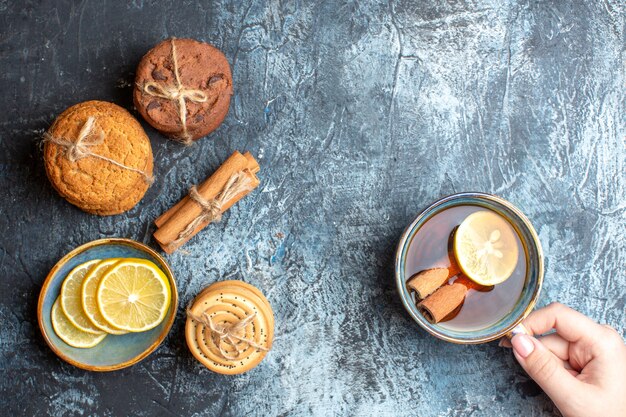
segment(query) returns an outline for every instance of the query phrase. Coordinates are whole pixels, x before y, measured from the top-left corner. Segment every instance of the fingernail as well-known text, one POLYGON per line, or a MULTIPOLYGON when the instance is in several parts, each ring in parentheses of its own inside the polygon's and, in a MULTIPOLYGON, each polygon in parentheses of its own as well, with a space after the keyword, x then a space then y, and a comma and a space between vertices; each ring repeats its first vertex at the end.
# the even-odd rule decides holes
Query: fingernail
POLYGON ((511 340, 512 345, 515 352, 523 358, 528 357, 533 351, 535 347, 533 342, 528 335, 522 334, 516 334, 511 340))

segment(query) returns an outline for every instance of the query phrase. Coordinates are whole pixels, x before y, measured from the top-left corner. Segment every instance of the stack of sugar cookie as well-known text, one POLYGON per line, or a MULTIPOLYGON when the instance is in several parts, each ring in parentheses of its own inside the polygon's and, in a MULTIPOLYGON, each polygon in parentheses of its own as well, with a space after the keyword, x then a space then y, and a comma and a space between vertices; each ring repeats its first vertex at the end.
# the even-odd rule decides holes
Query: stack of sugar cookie
POLYGON ((230 280, 215 283, 204 289, 195 299, 188 309, 185 333, 188 346, 195 358, 209 369, 215 372, 228 375, 244 373, 258 365, 271 348, 274 334, 274 318, 272 309, 268 301, 256 287, 238 280, 230 280))
POLYGON ((131 209, 142 199, 153 179, 153 155, 150 140, 138 121, 126 110, 112 103, 100 101, 88 101, 72 106, 63 112, 44 135, 44 159, 47 176, 55 190, 70 203, 87 212, 104 216, 122 213, 131 209))

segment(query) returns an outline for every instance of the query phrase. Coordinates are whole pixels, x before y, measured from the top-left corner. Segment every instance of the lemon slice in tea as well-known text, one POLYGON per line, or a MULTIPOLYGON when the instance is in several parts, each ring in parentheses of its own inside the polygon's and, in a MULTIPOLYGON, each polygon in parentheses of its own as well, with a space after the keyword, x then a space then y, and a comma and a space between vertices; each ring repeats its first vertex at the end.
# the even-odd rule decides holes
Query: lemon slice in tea
POLYGON ((106 337, 107 333, 102 333, 97 335, 81 331, 70 322, 63 312, 60 306, 60 296, 52 306, 51 313, 51 321, 53 329, 59 338, 72 347, 81 348, 89 348, 93 347, 102 341, 106 337))
POLYGON ((113 258, 104 260, 99 263, 90 270, 86 276, 83 283, 81 294, 83 310, 94 326, 101 330, 114 335, 119 335, 127 333, 127 331, 118 329, 110 325, 101 314, 99 310, 96 298, 97 292, 101 279, 108 270, 121 259, 113 258))
POLYGON ((465 218, 456 231, 454 238, 454 253, 459 266, 465 275, 480 285, 489 286, 501 283, 508 279, 516 268, 519 250, 514 229, 502 216, 490 211, 480 211, 471 214, 465 218))
POLYGON ((81 292, 83 282, 90 269, 101 261, 98 259, 83 263, 72 269, 65 279, 61 287, 60 300, 60 306, 68 320, 76 327, 84 332, 98 335, 103 333, 102 330, 94 326, 83 310, 81 292))
POLYGON ((171 297, 171 291, 168 279, 162 271, 152 262, 142 259, 126 259, 117 263, 106 272, 100 282, 97 293, 97 301, 100 312, 107 323, 113 327, 131 332, 140 332, 154 328, 162 322, 168 310, 171 297))

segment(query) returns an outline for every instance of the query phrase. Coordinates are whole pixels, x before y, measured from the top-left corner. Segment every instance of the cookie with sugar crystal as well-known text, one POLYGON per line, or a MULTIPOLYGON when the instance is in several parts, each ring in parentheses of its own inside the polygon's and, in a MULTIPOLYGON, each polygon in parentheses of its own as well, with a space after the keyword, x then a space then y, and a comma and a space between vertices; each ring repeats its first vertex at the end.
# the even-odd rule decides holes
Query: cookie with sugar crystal
POLYGON ((215 372, 229 375, 243 373, 257 366, 265 356, 273 343, 274 321, 273 313, 268 301, 258 289, 240 281, 224 281, 213 284, 201 292, 196 298, 190 310, 193 315, 199 316, 205 313, 210 316, 214 324, 219 325, 235 324, 249 316, 255 317, 246 326, 238 331, 237 335, 267 350, 260 349, 240 340, 236 343, 238 350, 228 341, 215 336, 210 328, 188 316, 185 330, 187 343, 190 350, 196 359, 209 369, 215 372), (224 357, 224 352, 231 357, 224 357))
POLYGON ((220 125, 226 116, 229 108, 230 100, 233 91, 231 70, 227 59, 220 50, 206 43, 191 39, 166 39, 147 52, 137 68, 134 92, 134 102, 137 109, 146 121, 156 129, 169 136, 185 142, 196 140, 210 133, 220 125), (184 123, 181 117, 180 95, 184 96, 184 123))
POLYGON ((112 215, 124 212, 135 206, 143 197, 149 186, 153 171, 153 156, 150 140, 137 120, 126 110, 112 103, 100 101, 87 101, 72 106, 59 115, 47 132, 43 152, 44 163, 47 175, 52 185, 59 194, 69 202, 87 212, 100 215, 112 215), (92 127, 81 143, 78 155, 72 147, 81 136, 81 131, 91 118, 92 127))

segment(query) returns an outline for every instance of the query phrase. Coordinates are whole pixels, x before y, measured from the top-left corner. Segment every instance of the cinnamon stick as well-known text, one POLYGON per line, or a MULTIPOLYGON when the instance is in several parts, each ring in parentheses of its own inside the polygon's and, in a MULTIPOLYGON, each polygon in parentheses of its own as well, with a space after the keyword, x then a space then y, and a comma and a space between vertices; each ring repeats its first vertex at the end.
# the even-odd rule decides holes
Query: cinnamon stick
POLYGON ((424 299, 444 284, 451 278, 459 273, 459 269, 454 262, 450 267, 443 267, 433 268, 421 271, 413 275, 407 282, 407 287, 415 292, 418 299, 424 299))
MULTIPOLYGON (((203 214, 203 209, 197 202, 186 196, 180 202, 157 218, 155 222, 157 229, 153 235, 155 239, 165 252, 172 253, 194 236, 211 222, 210 220, 201 222, 188 236, 180 237, 182 232, 196 219, 203 214)), ((220 207, 221 214, 259 185, 259 181, 255 174, 259 169, 258 164, 249 152, 243 155, 236 150, 209 178, 197 186, 198 195, 207 201, 215 200, 224 190, 225 186, 234 174, 239 173, 249 178, 250 190, 242 191, 229 200, 224 202, 220 207)))
POLYGON ((435 324, 443 320, 463 304, 468 288, 464 285, 458 283, 454 283, 450 285, 445 285, 437 290, 417 305, 418 308, 424 317, 431 323, 435 324))
MULTIPOLYGON (((165 212, 154 221, 154 224, 159 228, 177 212, 183 205, 189 201, 189 196, 185 195, 178 203, 165 212)), ((247 164, 245 168, 249 170, 253 175, 259 172, 260 168, 259 164, 249 151, 242 155, 247 158, 247 164)), ((236 151, 232 155, 239 154, 241 152, 236 151)), ((210 177, 204 181, 206 182, 210 180, 210 177)))

